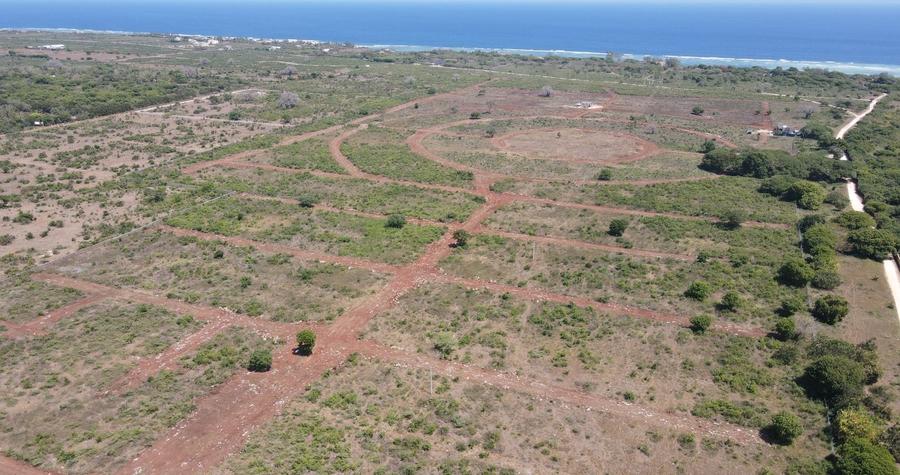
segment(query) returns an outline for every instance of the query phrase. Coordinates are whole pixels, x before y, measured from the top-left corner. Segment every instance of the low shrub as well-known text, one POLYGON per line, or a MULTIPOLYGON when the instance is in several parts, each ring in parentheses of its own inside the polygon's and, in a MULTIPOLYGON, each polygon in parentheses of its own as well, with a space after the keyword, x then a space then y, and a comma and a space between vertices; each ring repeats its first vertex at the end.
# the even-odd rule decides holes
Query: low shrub
POLYGON ((699 301, 703 301, 707 299, 712 292, 711 286, 707 283, 703 281, 696 281, 691 284, 685 292, 684 295, 689 298, 699 301))
POLYGON ((271 370, 272 360, 272 353, 270 349, 262 349, 262 348, 253 351, 248 361, 247 368, 249 371, 258 372, 265 372, 271 370))
POLYGON ((771 424, 766 427, 766 433, 773 442, 783 445, 790 445, 798 437, 803 433, 803 428, 799 419, 793 414, 785 412, 779 412, 773 416, 771 424))
POLYGON ((816 300, 810 314, 818 320, 829 325, 833 325, 841 321, 847 314, 849 310, 848 302, 842 297, 835 295, 826 295, 816 300))
POLYGON ((702 334, 706 332, 711 326, 713 321, 712 316, 705 314, 701 314, 691 318, 690 323, 690 327, 692 331, 696 334, 702 334))

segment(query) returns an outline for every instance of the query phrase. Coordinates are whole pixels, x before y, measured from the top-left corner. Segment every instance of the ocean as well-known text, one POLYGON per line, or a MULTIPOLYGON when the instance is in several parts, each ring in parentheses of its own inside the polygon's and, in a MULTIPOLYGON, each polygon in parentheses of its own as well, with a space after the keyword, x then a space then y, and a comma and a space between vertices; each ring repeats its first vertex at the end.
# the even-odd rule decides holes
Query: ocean
POLYGON ((667 2, 608 3, 518 2, 496 0, 484 2, 385 2, 358 0, 329 1, 143 0, 0 0, 0 28, 63 28, 294 39, 312 39, 409 50, 444 48, 497 50, 537 55, 596 56, 611 50, 637 59, 646 55, 679 57, 686 63, 774 66, 819 67, 854 73, 886 72, 900 76, 900 4, 894 2, 839 4, 784 1, 744 4, 727 1, 718 4, 667 2))

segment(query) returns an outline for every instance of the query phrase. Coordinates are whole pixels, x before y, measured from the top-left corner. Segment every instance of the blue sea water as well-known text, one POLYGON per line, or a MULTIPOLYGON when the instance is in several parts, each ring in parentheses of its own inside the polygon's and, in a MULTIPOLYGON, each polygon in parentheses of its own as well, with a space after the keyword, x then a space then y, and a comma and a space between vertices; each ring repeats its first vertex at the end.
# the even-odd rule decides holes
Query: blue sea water
POLYGON ((410 49, 441 47, 510 50, 533 54, 594 55, 612 51, 634 55, 679 56, 689 63, 814 67, 868 73, 884 71, 900 75, 900 4, 894 2, 827 4, 791 1, 737 4, 730 1, 702 3, 661 2, 603 3, 553 1, 522 3, 507 1, 455 2, 348 0, 336 1, 238 0, 0 0, 0 28, 60 28, 327 40, 410 49))

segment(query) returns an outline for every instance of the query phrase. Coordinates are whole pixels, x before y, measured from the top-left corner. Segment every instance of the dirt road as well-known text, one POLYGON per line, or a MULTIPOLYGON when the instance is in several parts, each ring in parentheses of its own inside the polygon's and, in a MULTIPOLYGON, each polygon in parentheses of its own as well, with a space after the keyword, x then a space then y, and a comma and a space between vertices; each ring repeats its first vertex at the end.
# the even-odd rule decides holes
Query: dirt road
MULTIPOLYGON (((900 323, 900 269, 897 264, 893 259, 885 259, 883 262, 886 278, 891 292, 898 319, 900 323)), ((840 129, 836 135, 836 139, 843 139, 847 133, 865 117, 873 111, 877 103, 887 96, 887 94, 881 94, 872 100, 864 111, 857 114, 840 129)), ((857 185, 853 180, 847 180, 847 191, 851 207, 854 211, 864 212, 864 201, 862 195, 858 193, 857 185)), ((848 160, 848 156, 845 152, 839 159, 844 161, 848 160)))
POLYGON ((888 95, 886 94, 881 94, 872 100, 864 111, 857 114, 838 131, 836 135, 836 139, 843 139, 848 132, 860 121, 867 115, 873 111, 879 101, 888 95))
MULTIPOLYGON (((249 434, 278 413, 290 397, 295 397, 327 371, 342 364, 351 353, 358 352, 403 366, 434 369, 491 385, 646 422, 652 425, 667 426, 727 438, 742 444, 760 443, 757 433, 729 424, 719 424, 690 416, 657 413, 639 405, 596 397, 580 390, 553 386, 546 382, 511 376, 501 372, 440 361, 358 340, 360 334, 374 317, 397 304, 402 296, 422 284, 440 282, 509 293, 533 301, 574 303, 612 314, 643 318, 674 325, 688 325, 687 317, 553 293, 539 289, 520 288, 492 282, 449 276, 438 268, 438 263, 452 252, 455 230, 492 233, 481 225, 497 208, 516 201, 578 207, 608 213, 700 219, 707 218, 554 201, 489 190, 494 177, 477 170, 474 190, 399 180, 363 172, 340 152, 342 141, 366 127, 367 122, 388 112, 401 110, 443 96, 437 95, 400 104, 383 113, 365 117, 328 129, 283 139, 283 145, 353 125, 328 144, 333 157, 348 173, 327 175, 342 178, 352 178, 479 195, 486 201, 462 223, 446 223, 444 235, 429 245, 415 262, 399 266, 300 250, 288 246, 161 226, 160 230, 178 235, 218 240, 239 246, 252 246, 265 252, 283 252, 300 259, 311 259, 390 274, 390 282, 328 325, 316 325, 317 351, 309 357, 294 355, 290 343, 281 344, 274 353, 272 370, 263 374, 242 371, 196 402, 197 409, 120 470, 121 474, 192 473, 211 471, 242 446, 249 434)), ((54 274, 36 274, 34 278, 51 284, 79 289, 96 298, 114 298, 155 305, 179 314, 192 315, 206 325, 156 357, 140 360, 134 370, 117 383, 124 388, 134 387, 159 370, 177 365, 178 360, 229 326, 246 327, 290 342, 294 333, 306 324, 291 324, 250 317, 222 309, 187 303, 139 290, 115 288, 54 274)), ((195 164, 182 170, 192 174, 211 167, 263 168, 294 173, 309 172, 241 161, 261 151, 248 151, 215 161, 195 164)), ((527 238, 552 244, 573 246, 659 258, 688 259, 692 257, 641 250, 628 250, 558 238, 527 238)), ((715 330, 754 337, 765 335, 764 329, 717 321, 715 330)), ((409 144, 414 151, 429 154, 424 148, 418 148, 426 135, 421 134, 409 144)), ((71 303, 73 309, 62 310, 49 321, 57 320, 82 307, 71 303)), ((0 472, 8 462, 0 458, 0 472)), ((447 94, 457 94, 480 85, 447 94)), ((758 226, 779 226, 752 222, 758 226)), ((510 238, 526 238, 508 233, 510 238)))
POLYGON ((49 312, 45 315, 34 320, 21 324, 5 323, 2 325, 6 327, 6 336, 10 338, 20 338, 37 336, 46 333, 47 329, 63 319, 70 316, 80 310, 112 296, 112 293, 106 292, 92 294, 49 312))

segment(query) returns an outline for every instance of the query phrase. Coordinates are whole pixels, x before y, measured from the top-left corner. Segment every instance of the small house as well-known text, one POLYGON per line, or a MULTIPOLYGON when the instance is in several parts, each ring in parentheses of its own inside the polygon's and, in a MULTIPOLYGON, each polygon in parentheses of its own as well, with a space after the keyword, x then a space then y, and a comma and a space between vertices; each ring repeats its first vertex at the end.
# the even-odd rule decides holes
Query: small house
POLYGON ((800 135, 800 129, 795 128, 782 124, 774 129, 774 135, 779 136, 795 137, 800 135))

